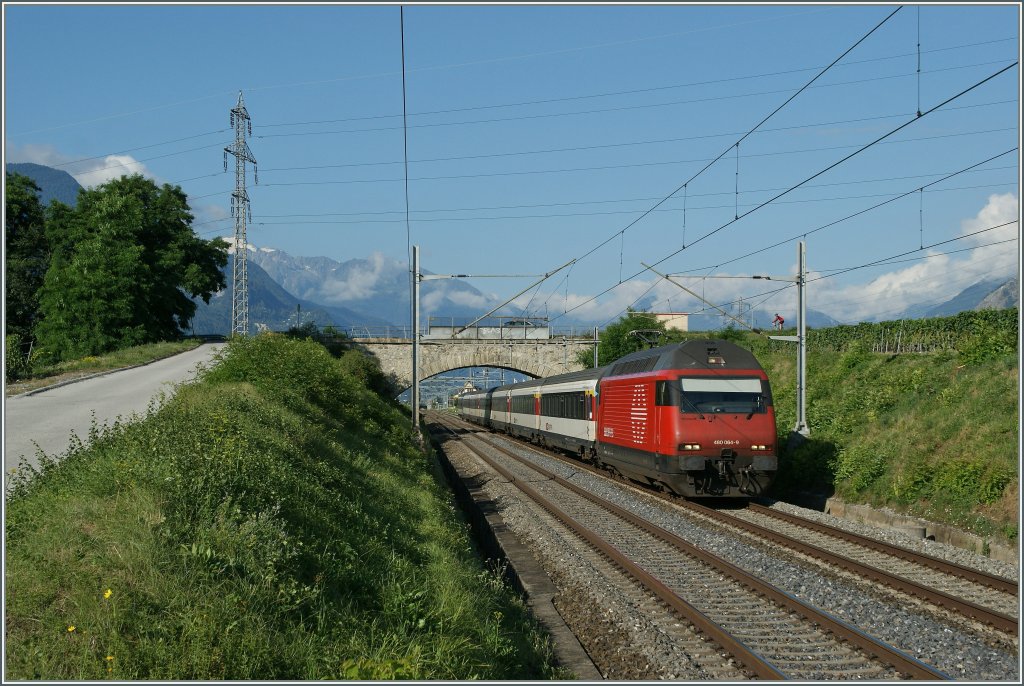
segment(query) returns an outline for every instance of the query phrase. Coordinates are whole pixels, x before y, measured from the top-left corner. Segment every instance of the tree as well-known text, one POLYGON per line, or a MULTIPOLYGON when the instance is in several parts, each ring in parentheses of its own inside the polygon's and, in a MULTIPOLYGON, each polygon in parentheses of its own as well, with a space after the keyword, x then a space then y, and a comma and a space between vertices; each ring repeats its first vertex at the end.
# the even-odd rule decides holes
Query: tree
POLYGON ((22 342, 30 341, 33 328, 38 318, 39 302, 38 298, 49 260, 49 247, 46 239, 44 210, 38 196, 40 190, 33 180, 21 174, 11 173, 5 177, 5 335, 19 337, 22 342))
POLYGON ((208 241, 198 238, 191 229, 192 215, 181 187, 166 185, 160 187, 139 175, 130 175, 81 192, 75 209, 54 205, 46 228, 53 252, 39 300, 43 318, 36 330, 39 342, 56 359, 66 359, 140 344, 175 339, 187 328, 197 306, 190 297, 201 297, 205 302, 226 284, 222 269, 227 263, 226 245, 219 239, 208 241))
MULTIPOLYGON (((623 356, 635 352, 646 349, 649 345, 644 339, 636 335, 630 335, 630 332, 643 329, 656 330, 662 334, 666 333, 665 324, 649 313, 636 311, 629 307, 626 314, 616 322, 605 328, 599 335, 598 366, 603 366, 611 363, 623 356)), ((593 367, 593 353, 587 349, 579 354, 579 362, 588 367, 593 367)))

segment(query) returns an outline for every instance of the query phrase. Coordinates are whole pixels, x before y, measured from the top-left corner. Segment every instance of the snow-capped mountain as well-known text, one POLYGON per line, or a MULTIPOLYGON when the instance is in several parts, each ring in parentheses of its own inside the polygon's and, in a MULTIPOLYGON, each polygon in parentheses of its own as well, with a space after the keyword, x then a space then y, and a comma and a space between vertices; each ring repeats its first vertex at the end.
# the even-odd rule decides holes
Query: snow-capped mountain
MULTIPOLYGON (((248 260, 259 266, 276 282, 298 299, 314 302, 327 308, 340 307, 365 315, 368 324, 384 321, 396 325, 407 325, 411 319, 411 290, 408 266, 378 253, 364 259, 360 258, 340 262, 326 257, 297 257, 280 250, 249 244, 248 260)), ((450 317, 477 316, 499 303, 465 282, 454 279, 424 281, 421 285, 421 316, 424 320, 431 315, 450 317)))

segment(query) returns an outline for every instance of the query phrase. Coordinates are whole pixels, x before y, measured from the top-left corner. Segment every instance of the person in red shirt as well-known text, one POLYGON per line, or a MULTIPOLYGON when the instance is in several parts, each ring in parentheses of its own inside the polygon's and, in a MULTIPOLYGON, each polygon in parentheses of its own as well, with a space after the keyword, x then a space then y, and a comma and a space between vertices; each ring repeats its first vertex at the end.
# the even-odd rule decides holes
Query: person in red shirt
POLYGON ((783 327, 784 323, 784 318, 780 314, 776 313, 774 319, 772 323, 773 327, 781 331, 783 327))

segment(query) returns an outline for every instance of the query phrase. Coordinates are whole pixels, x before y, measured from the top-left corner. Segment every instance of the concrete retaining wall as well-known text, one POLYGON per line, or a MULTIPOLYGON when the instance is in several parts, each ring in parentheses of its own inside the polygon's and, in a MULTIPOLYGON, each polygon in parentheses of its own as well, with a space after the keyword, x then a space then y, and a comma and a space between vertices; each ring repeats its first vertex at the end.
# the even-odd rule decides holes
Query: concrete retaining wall
POLYGON ((948 526, 887 511, 877 510, 865 505, 849 504, 837 498, 829 498, 824 504, 824 512, 848 520, 880 527, 898 528, 939 542, 973 551, 999 561, 1011 562, 1020 561, 1019 548, 1007 546, 992 542, 979 536, 948 526))

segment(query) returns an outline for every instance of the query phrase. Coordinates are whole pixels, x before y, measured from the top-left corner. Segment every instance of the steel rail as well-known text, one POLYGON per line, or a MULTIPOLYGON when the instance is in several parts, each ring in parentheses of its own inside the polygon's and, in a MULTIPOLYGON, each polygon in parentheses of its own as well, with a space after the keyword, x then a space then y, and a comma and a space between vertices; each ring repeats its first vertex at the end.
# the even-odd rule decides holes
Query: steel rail
MULTIPOLYGON (((1010 616, 922 585, 910 580, 858 562, 841 555, 823 550, 812 545, 741 519, 729 516, 712 509, 663 493, 651 490, 652 495, 720 522, 738 527, 756 535, 765 537, 778 544, 798 551, 924 600, 931 603, 959 613, 1014 636, 1019 636, 1019 621, 1010 616)), ((542 451, 533 445, 510 436, 526 448, 566 462, 574 467, 607 477, 605 473, 596 467, 574 460, 570 462, 552 451, 542 451)), ((473 425, 475 429, 484 432, 483 428, 473 425)))
POLYGON ((823 561, 944 608, 952 610, 1014 636, 1019 634, 1018 620, 1010 616, 950 595, 941 591, 927 587, 905 578, 856 561, 770 529, 723 513, 690 501, 681 501, 679 505, 696 513, 719 522, 742 529, 757 536, 823 561))
POLYGON ((924 566, 983 585, 993 589, 1013 595, 1019 595, 1019 586, 1017 582, 978 570, 973 569, 939 558, 898 546, 874 540, 868 537, 835 527, 805 519, 793 514, 778 511, 756 503, 750 503, 747 508, 752 511, 821 533, 911 562, 924 566))
MULTIPOLYGON (((526 463, 530 467, 558 484, 598 505, 686 554, 703 562, 787 610, 792 610, 841 639, 847 641, 871 656, 877 656, 898 671, 915 679, 936 680, 949 680, 951 677, 836 618, 815 608, 723 559, 686 541, 680 537, 626 510, 535 464, 526 463)), ((509 457, 522 463, 523 459, 478 434, 476 438, 509 457)))
POLYGON ((687 621, 691 623, 697 631, 704 634, 728 652, 753 675, 765 680, 788 680, 787 676, 775 668, 716 623, 591 530, 581 524, 529 485, 518 478, 494 460, 471 446, 453 431, 462 445, 532 499, 545 510, 582 538, 592 547, 619 567, 687 621))

